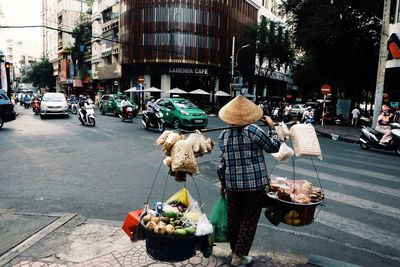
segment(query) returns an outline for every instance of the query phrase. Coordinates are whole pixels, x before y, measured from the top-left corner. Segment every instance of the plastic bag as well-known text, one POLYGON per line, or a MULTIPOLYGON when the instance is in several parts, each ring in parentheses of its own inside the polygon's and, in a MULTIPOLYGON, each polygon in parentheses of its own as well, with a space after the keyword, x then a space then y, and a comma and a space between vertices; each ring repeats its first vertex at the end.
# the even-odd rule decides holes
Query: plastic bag
POLYGON ((196 231, 195 235, 198 236, 202 236, 207 235, 213 233, 213 226, 207 218, 208 217, 204 214, 203 214, 198 222, 196 231))
POLYGON ((212 209, 209 216, 210 221, 212 224, 214 228, 214 234, 213 232, 215 242, 223 242, 228 241, 228 235, 227 231, 228 227, 227 219, 228 215, 228 210, 227 201, 225 196, 220 196, 212 208, 212 209))
POLYGON ((282 143, 278 152, 276 153, 271 153, 271 154, 276 160, 281 161, 288 161, 294 154, 294 153, 293 149, 286 145, 286 143, 282 143))
POLYGON ((170 197, 165 203, 169 204, 175 201, 179 202, 186 206, 187 207, 194 201, 189 192, 184 186, 182 189, 170 197))
POLYGON ((283 142, 289 140, 290 134, 290 132, 286 124, 281 122, 279 125, 275 126, 276 132, 279 140, 283 142))

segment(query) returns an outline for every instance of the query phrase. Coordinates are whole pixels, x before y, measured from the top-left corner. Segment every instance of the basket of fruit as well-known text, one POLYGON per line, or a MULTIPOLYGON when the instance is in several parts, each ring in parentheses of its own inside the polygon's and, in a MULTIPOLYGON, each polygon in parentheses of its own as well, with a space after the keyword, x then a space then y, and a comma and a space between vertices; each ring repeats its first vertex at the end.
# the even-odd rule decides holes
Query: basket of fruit
MULTIPOLYGON (((157 260, 164 261, 182 261, 190 258, 194 256, 197 250, 202 251, 204 256, 211 256, 210 247, 210 234, 201 236, 196 235, 196 219, 198 222, 198 216, 191 213, 182 213, 177 211, 163 211, 162 214, 156 214, 151 210, 141 218, 141 222, 139 226, 144 234, 146 242, 146 250, 149 256, 157 260)), ((164 209, 171 209, 169 205, 164 204, 164 209)))

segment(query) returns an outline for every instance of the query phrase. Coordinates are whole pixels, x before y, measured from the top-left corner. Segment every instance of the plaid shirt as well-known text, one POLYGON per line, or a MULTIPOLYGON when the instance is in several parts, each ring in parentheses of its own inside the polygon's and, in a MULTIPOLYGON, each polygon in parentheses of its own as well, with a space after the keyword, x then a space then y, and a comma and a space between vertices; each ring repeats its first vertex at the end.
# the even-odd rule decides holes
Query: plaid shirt
POLYGON ((252 124, 241 128, 236 128, 224 130, 219 137, 219 145, 221 150, 219 174, 223 184, 225 183, 227 189, 231 191, 254 191, 262 189, 269 183, 267 175, 267 171, 263 151, 270 153, 279 152, 280 143, 277 139, 272 139, 257 125, 252 124), (221 177, 221 167, 225 165, 224 177, 221 177))

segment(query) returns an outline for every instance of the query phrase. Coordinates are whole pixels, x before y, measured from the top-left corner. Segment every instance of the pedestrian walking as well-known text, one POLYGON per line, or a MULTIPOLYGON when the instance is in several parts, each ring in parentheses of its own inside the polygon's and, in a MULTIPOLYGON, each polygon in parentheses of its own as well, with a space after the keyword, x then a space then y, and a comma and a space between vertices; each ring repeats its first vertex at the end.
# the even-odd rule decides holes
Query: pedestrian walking
POLYGON ((263 117, 263 110, 243 96, 238 96, 221 108, 219 112, 219 117, 225 122, 232 126, 239 126, 233 128, 227 129, 222 132, 219 137, 219 144, 221 151, 218 173, 221 180, 221 193, 223 196, 226 192, 228 203, 228 236, 232 255, 231 266, 238 266, 248 264, 254 260, 248 255, 253 242, 262 208, 262 204, 265 197, 265 189, 269 182, 263 151, 270 153, 278 152, 280 145, 280 141, 269 137, 261 128, 254 123, 261 119, 267 124, 272 125, 272 120, 268 116, 263 117))
POLYGON ((351 125, 353 126, 357 126, 358 125, 358 121, 360 114, 360 110, 356 107, 352 110, 351 114, 352 112, 352 121, 351 125))

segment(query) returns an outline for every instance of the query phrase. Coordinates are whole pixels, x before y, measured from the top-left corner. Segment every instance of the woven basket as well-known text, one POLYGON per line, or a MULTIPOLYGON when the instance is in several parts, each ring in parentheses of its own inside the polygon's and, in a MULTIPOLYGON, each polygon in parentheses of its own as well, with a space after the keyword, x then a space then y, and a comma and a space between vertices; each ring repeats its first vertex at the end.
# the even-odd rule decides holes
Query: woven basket
POLYGON ((174 236, 157 234, 149 230, 141 223, 139 226, 145 234, 146 244, 146 250, 148 255, 152 258, 156 260, 162 261, 175 262, 186 260, 194 256, 197 248, 203 250, 204 247, 208 245, 208 235, 204 236, 200 236, 178 237, 174 236))
POLYGON ((290 129, 290 136, 296 156, 310 156, 321 157, 321 151, 317 136, 314 127, 310 125, 302 124, 295 124, 290 129))

